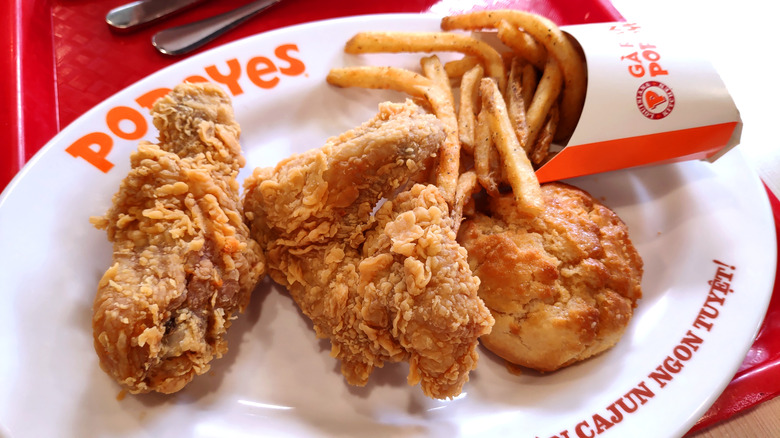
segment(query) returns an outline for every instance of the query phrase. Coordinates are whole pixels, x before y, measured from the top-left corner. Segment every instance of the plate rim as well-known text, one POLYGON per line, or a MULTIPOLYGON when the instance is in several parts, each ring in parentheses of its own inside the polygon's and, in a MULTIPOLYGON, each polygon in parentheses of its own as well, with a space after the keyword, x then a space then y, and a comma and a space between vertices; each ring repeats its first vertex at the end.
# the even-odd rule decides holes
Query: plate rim
MULTIPOLYGON (((91 108, 64 128, 53 137, 36 153, 14 177, 0 194, 0 213, 6 212, 5 202, 15 191, 18 185, 22 184, 30 171, 45 155, 50 153, 60 139, 79 127, 96 112, 109 105, 130 90, 147 82, 151 82, 173 70, 181 69, 183 65, 212 57, 217 53, 230 50, 233 46, 245 44, 247 40, 274 38, 276 34, 324 25, 334 25, 340 22, 362 20, 369 18, 377 20, 399 20, 412 18, 426 21, 434 17, 441 17, 437 14, 423 14, 402 13, 398 14, 370 14, 319 20, 288 26, 243 38, 208 50, 165 67, 125 87, 91 108)), ((738 147, 728 153, 739 154, 743 165, 743 170, 747 172, 763 195, 761 208, 771 221, 774 216, 766 189, 756 171, 745 160, 738 147)), ((678 431, 681 435, 688 431, 719 396, 732 379, 728 377, 708 399, 702 402, 699 410, 691 414, 687 422, 680 427, 678 431)), ((766 302, 761 307, 765 313, 772 295, 773 285, 777 276, 777 271, 768 280, 770 293, 762 295, 766 302)), ((774 235, 771 244, 774 249, 771 255, 776 265, 778 256, 776 240, 777 236, 777 228, 770 227, 774 235)), ((756 323, 752 331, 754 340, 763 323, 763 316, 756 323)), ((740 357, 743 358, 752 345, 751 341, 742 349, 740 357)), ((735 373, 741 364, 741 360, 734 368, 735 373)))

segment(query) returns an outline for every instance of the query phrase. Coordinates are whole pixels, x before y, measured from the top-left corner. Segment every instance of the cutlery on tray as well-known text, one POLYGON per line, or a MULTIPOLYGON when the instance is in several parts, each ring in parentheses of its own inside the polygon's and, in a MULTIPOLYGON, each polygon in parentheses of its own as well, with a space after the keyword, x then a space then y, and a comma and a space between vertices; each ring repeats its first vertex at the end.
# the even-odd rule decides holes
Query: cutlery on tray
MULTIPOLYGON (((198 48, 241 24, 282 0, 256 0, 225 13, 201 20, 183 25, 166 29, 156 33, 152 38, 152 44, 160 52, 167 55, 182 55, 198 48)), ((106 22, 114 29, 120 31, 129 31, 161 19, 204 1, 205 0, 140 0, 117 7, 108 12, 106 16, 106 22)))
POLYGON ((213 17, 176 27, 163 30, 153 36, 152 43, 157 50, 166 55, 181 55, 202 46, 228 31, 234 28, 282 0, 257 0, 225 13, 213 17))
POLYGON ((116 30, 123 31, 128 31, 153 22, 200 3, 205 0, 141 0, 125 4, 109 11, 106 16, 106 21, 109 26, 116 30))

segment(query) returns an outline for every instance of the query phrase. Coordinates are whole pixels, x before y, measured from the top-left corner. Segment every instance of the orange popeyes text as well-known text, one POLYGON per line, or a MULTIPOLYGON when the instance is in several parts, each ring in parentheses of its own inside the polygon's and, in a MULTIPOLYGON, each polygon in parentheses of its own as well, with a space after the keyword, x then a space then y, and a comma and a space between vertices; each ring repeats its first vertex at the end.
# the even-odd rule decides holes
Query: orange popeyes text
MULTIPOLYGON (((255 86, 262 89, 272 89, 278 85, 284 76, 299 76, 305 72, 306 66, 298 57, 299 49, 296 44, 282 44, 275 48, 272 56, 254 56, 243 64, 236 58, 227 59, 223 64, 215 64, 204 67, 203 74, 195 74, 184 78, 184 82, 215 82, 226 88, 233 97, 245 93, 240 80, 245 77, 255 86)), ((147 134, 149 127, 147 116, 137 109, 129 106, 119 105, 109 109, 105 116, 105 130, 93 132, 84 135, 66 147, 65 151, 75 158, 81 158, 105 174, 115 165, 107 158, 113 147, 115 139, 138 141, 147 134)), ((146 92, 136 98, 135 102, 140 108, 151 109, 155 101, 171 92, 171 88, 158 88, 146 92)))

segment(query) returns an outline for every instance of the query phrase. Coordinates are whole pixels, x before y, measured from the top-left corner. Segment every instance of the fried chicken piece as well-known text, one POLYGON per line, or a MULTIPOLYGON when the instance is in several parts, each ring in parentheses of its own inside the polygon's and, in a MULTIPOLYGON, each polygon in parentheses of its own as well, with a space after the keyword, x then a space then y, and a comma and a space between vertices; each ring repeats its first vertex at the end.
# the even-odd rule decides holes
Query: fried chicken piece
POLYGON ((477 214, 462 225, 458 239, 468 251, 469 265, 482 281, 479 292, 496 319, 492 332, 481 339, 484 346, 509 362, 541 371, 553 371, 603 352, 616 344, 623 334, 632 316, 637 300, 641 298, 642 259, 630 240, 627 227, 616 214, 583 190, 561 183, 547 183, 541 187, 546 210, 535 216, 521 212, 510 193, 490 200, 489 215, 477 214))
POLYGON ((170 393, 180 390, 195 376, 206 372, 212 359, 221 357, 227 350, 226 332, 237 312, 244 309, 256 284, 264 273, 264 257, 258 244, 250 238, 248 228, 244 223, 236 175, 244 163, 238 140, 240 128, 234 119, 229 97, 217 86, 202 84, 182 84, 156 102, 152 110, 154 124, 159 130, 159 145, 143 142, 131 156, 131 170, 121 184, 106 215, 92 220, 96 227, 107 231, 109 241, 113 242, 113 263, 100 280, 93 308, 94 345, 103 369, 131 393, 159 392, 170 393))
POLYGON ((341 370, 349 384, 365 386, 374 367, 382 367, 385 362, 410 361, 409 385, 420 383, 425 394, 436 399, 458 396, 470 370, 476 368, 478 336, 488 332, 494 320, 476 293, 479 282, 467 265, 465 250, 456 241, 447 204, 435 186, 418 184, 394 197, 395 192, 421 171, 427 158, 437 151, 444 138, 444 130, 434 116, 425 114, 409 101, 405 104, 381 104, 378 116, 360 127, 329 140, 324 147, 291 157, 273 168, 259 169, 246 182, 245 209, 252 233, 266 251, 269 274, 277 282, 286 286, 304 314, 311 319, 318 337, 331 339, 331 355, 341 360, 341 370), (373 213, 381 198, 390 198, 373 213))

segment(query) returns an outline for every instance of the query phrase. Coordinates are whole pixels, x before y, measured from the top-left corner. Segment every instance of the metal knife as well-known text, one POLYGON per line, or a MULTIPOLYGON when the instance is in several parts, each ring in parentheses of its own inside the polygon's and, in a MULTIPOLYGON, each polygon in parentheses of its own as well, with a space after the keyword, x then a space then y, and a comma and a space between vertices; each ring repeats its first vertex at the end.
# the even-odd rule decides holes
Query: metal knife
POLYGON ((106 16, 106 21, 108 25, 117 30, 124 31, 128 31, 143 25, 147 24, 204 1, 205 0, 141 0, 122 5, 109 11, 106 16))

